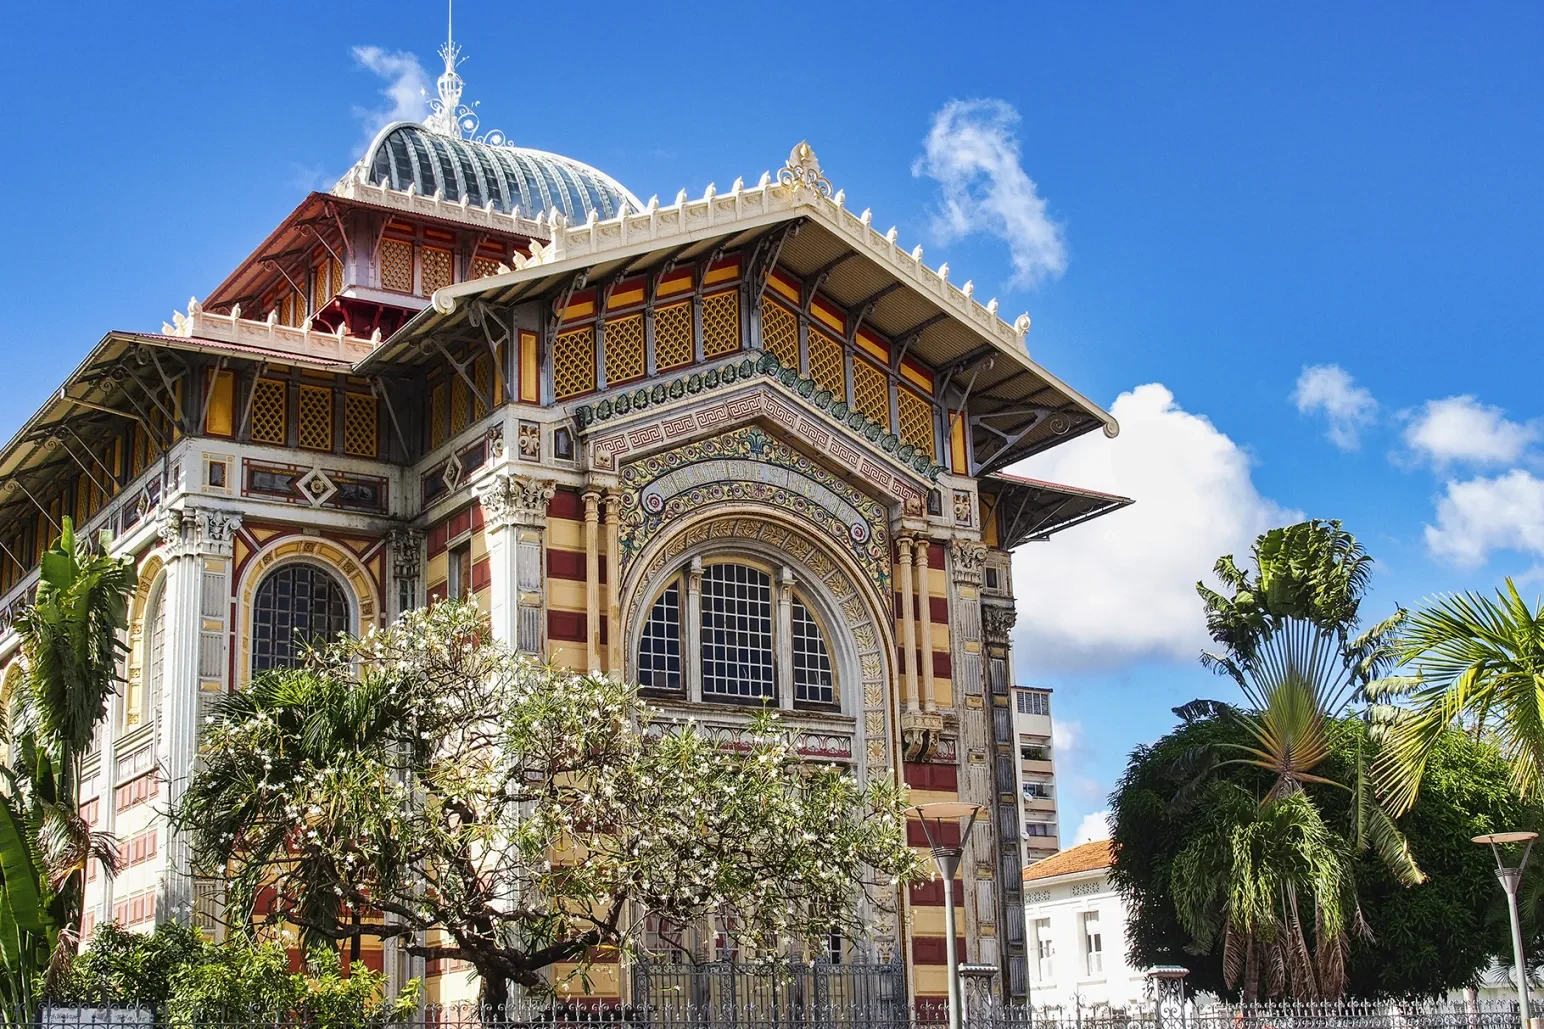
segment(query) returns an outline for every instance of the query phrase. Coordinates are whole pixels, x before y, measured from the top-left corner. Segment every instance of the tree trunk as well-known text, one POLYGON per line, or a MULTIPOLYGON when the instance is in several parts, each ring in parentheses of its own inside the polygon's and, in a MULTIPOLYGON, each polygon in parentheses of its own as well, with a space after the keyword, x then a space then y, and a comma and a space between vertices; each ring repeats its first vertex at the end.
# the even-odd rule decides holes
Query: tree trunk
POLYGON ((481 980, 481 986, 479 1002, 481 1019, 484 1024, 506 1023, 512 1020, 509 1009, 510 995, 508 979, 500 972, 479 965, 478 970, 481 980))

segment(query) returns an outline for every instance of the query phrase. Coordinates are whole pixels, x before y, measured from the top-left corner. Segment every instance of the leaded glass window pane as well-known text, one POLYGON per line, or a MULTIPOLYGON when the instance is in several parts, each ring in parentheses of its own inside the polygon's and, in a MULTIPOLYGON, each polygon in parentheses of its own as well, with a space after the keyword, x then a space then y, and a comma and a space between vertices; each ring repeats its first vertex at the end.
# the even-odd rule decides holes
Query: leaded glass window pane
POLYGON ((681 616, 679 583, 672 583, 656 600, 644 625, 638 648, 638 674, 640 686, 659 689, 677 690, 681 689, 681 616))
POLYGON ((791 606, 793 676, 796 701, 826 704, 835 703, 834 679, 829 654, 819 626, 803 603, 795 597, 791 606))
POLYGON ((769 575, 741 565, 721 564, 708 567, 703 573, 701 642, 702 690, 704 697, 771 698, 775 695, 773 665, 771 583, 769 575))
POLYGON ((253 622, 253 673, 297 666, 303 645, 334 637, 349 628, 349 606, 343 587, 333 575, 314 565, 298 563, 280 567, 263 580, 255 595, 253 622))

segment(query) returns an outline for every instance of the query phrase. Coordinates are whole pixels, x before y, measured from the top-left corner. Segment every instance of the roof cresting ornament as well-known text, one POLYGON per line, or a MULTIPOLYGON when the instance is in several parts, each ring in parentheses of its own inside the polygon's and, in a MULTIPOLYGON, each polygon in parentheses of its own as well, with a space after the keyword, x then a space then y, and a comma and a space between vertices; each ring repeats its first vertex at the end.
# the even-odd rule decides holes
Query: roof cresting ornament
POLYGON ((812 189, 823 197, 831 198, 833 190, 831 183, 824 177, 814 151, 807 141, 801 141, 792 150, 785 166, 777 172, 777 180, 780 185, 812 189))
POLYGON ((452 21, 452 0, 447 0, 447 40, 438 51, 444 63, 444 70, 437 80, 438 98, 427 100, 431 113, 422 123, 425 127, 438 134, 467 139, 493 146, 508 146, 509 140, 504 131, 495 129, 479 134, 480 120, 475 108, 477 104, 466 105, 460 102, 465 82, 455 69, 462 61, 460 47, 453 42, 452 21))

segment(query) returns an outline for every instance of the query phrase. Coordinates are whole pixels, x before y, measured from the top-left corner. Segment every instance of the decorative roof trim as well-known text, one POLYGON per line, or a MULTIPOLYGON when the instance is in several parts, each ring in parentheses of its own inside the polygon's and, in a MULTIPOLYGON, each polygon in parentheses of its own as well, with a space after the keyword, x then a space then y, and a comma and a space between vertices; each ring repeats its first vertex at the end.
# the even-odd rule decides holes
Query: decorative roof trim
POLYGON ((187 315, 174 311, 172 324, 162 324, 162 334, 169 337, 205 339, 261 349, 279 354, 291 354, 296 357, 342 362, 351 366, 369 355, 381 341, 378 328, 368 339, 348 334, 346 324, 341 324, 336 332, 313 331, 309 319, 299 328, 279 324, 275 313, 271 312, 265 321, 242 318, 240 305, 236 305, 228 316, 206 311, 194 297, 189 299, 187 315))
POLYGON ((569 263, 577 267, 674 242, 700 239, 803 216, 816 221, 948 312, 1028 365, 1036 374, 1103 423, 1105 435, 1112 438, 1120 432, 1116 419, 1033 361, 1025 346, 1031 318, 1023 313, 1011 325, 998 316, 996 298, 983 305, 975 299, 972 281, 956 288, 950 281, 947 261, 934 270, 923 263, 920 244, 908 253, 898 245, 895 227, 883 234, 874 229, 869 209, 856 216, 846 209, 844 190, 833 195, 808 144, 800 142, 774 182, 772 172, 764 172, 756 186, 748 188, 737 178, 728 193, 719 194, 711 182, 700 199, 690 201, 683 189, 670 207, 662 207, 655 195, 641 211, 601 221, 593 212, 583 226, 571 226, 561 213, 549 218, 550 246, 534 243, 529 261, 516 254, 513 272, 444 287, 434 293, 433 308, 442 315, 453 313, 460 298, 506 287, 559 269, 553 266, 569 263))

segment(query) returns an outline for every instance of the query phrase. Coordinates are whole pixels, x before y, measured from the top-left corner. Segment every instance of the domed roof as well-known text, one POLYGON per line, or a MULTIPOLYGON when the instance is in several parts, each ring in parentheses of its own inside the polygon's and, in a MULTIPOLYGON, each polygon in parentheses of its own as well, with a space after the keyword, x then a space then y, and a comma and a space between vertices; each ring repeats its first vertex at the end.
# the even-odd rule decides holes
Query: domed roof
POLYGON ((543 151, 486 143, 441 133, 418 123, 401 122, 382 129, 361 163, 367 182, 403 191, 414 185, 420 195, 431 196, 438 192, 444 201, 459 203, 464 197, 471 206, 484 207, 490 200, 497 211, 508 213, 518 206, 522 214, 532 217, 555 208, 572 223, 583 223, 593 210, 601 220, 617 216, 625 207, 640 212, 644 206, 619 182, 594 168, 573 159, 543 151))

